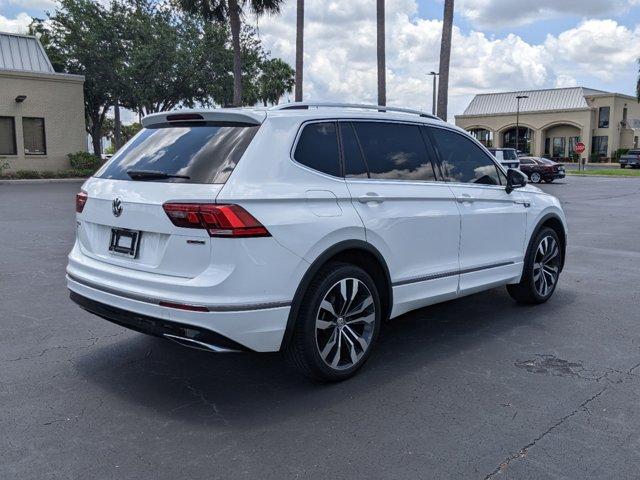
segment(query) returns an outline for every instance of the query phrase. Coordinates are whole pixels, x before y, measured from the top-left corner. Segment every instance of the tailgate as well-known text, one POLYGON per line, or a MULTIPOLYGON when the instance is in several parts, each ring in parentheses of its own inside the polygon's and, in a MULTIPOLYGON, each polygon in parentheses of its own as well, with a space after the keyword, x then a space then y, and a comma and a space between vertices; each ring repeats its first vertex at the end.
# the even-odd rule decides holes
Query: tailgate
POLYGON ((211 239, 205 230, 176 227, 169 219, 162 207, 164 203, 172 201, 183 202, 189 201, 214 202, 222 184, 201 184, 146 182, 90 178, 82 188, 89 196, 82 213, 77 214, 77 237, 82 252, 89 257, 107 263, 131 269, 166 275, 193 278, 206 269, 211 257, 211 239), (110 247, 114 229, 139 232, 139 244, 135 258, 111 251, 110 247), (114 202, 117 198, 121 207, 120 215, 114 214, 114 202))

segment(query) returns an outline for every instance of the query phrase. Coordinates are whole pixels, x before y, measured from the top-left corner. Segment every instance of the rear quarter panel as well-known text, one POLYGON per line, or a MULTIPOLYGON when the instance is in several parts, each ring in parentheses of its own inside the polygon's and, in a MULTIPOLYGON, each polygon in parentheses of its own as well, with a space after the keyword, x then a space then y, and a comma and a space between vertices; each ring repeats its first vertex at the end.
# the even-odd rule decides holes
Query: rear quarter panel
POLYGON ((364 227, 351 202, 351 197, 343 178, 332 177, 310 169, 292 160, 292 147, 303 122, 303 117, 274 117, 266 120, 218 196, 218 203, 235 203, 242 206, 259 220, 269 231, 275 240, 303 260, 298 270, 293 274, 299 282, 311 262, 333 245, 343 240, 356 239, 365 240, 364 227))

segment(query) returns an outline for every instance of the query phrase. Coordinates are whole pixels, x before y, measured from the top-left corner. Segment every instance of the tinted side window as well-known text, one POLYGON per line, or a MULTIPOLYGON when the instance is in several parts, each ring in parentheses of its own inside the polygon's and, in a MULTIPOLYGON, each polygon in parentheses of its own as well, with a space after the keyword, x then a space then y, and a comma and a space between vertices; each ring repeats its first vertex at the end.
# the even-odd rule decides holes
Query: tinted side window
POLYGON ((434 138, 439 153, 443 174, 446 180, 452 182, 472 183, 488 185, 500 185, 501 183, 497 168, 491 158, 473 142, 469 139, 462 135, 450 130, 437 128, 432 128, 431 132, 434 138))
POLYGON ((294 155, 296 161, 315 170, 334 176, 341 176, 339 157, 339 152, 336 127, 335 122, 323 122, 321 123, 312 123, 305 126, 299 139, 294 155))
POLYGON ((345 176, 351 178, 368 178, 368 171, 362 156, 362 152, 351 123, 347 122, 339 122, 344 157, 345 171, 345 176))
POLYGON ((369 170, 371 178, 390 179, 435 181, 435 175, 431 160, 418 125, 414 125, 378 122, 354 122, 353 124, 361 144, 369 170))

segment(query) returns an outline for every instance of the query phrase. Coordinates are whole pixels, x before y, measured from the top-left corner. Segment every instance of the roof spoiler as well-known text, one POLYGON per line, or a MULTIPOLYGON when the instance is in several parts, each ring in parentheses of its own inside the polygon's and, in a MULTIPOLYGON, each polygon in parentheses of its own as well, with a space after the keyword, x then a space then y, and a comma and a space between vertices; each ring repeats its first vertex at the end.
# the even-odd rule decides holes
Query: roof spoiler
POLYGON ((142 126, 146 128, 156 125, 178 124, 186 122, 202 121, 209 122, 225 122, 259 126, 266 119, 266 112, 262 111, 245 109, 221 109, 211 110, 179 110, 150 114, 142 119, 142 126))

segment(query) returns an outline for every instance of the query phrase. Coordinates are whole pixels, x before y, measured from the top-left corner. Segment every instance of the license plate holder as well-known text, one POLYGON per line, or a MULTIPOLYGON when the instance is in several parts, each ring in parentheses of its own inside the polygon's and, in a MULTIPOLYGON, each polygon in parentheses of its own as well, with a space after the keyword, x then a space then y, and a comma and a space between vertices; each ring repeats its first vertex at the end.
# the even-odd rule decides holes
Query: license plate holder
POLYGON ((109 248, 110 252, 130 258, 137 258, 141 236, 141 232, 125 229, 117 229, 115 228, 111 230, 111 238, 109 248))

